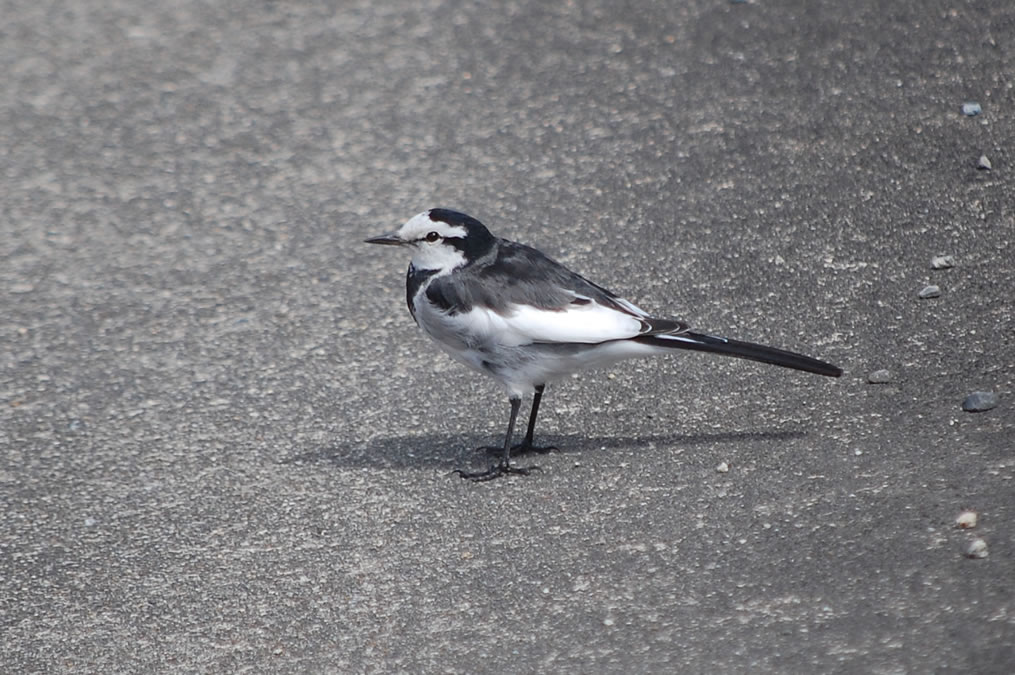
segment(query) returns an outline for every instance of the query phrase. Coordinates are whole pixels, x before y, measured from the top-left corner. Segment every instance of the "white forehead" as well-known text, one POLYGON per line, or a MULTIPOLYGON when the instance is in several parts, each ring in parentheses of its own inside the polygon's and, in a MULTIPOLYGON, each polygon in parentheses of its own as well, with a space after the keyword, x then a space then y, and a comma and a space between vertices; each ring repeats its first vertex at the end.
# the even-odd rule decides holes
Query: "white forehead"
POLYGON ((412 217, 398 230, 398 234, 404 241, 412 241, 423 238, 430 232, 435 231, 443 237, 466 237, 467 231, 463 226, 451 225, 445 222, 432 220, 428 210, 412 217))

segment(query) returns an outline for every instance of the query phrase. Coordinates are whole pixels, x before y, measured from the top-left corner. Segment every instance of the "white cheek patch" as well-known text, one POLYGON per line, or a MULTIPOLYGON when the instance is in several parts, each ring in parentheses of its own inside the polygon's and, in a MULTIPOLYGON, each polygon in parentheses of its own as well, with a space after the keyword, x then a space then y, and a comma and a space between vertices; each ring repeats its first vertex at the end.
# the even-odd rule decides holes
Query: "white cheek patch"
POLYGON ((450 271, 456 267, 465 264, 466 260, 464 254, 455 248, 439 241, 434 243, 420 242, 415 245, 415 249, 412 259, 412 263, 415 268, 421 270, 438 270, 442 273, 450 271))

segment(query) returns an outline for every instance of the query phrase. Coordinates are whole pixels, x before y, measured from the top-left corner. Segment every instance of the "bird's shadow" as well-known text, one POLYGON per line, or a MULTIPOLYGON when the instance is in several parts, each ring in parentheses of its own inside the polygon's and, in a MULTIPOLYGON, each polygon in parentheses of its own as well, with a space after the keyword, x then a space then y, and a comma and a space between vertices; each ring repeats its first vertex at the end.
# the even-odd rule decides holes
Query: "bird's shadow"
MULTIPOLYGON (((295 454, 280 460, 282 465, 303 465, 330 464, 346 468, 381 469, 415 469, 452 470, 463 465, 482 464, 490 461, 490 455, 481 448, 483 439, 473 435, 449 435, 426 434, 422 435, 401 435, 329 446, 295 454)), ((580 434, 538 436, 537 442, 553 447, 549 454, 580 454, 599 458, 613 450, 661 446, 677 448, 715 444, 785 441, 806 437, 806 432, 793 430, 771 430, 767 431, 740 431, 715 433, 624 436, 591 436, 580 434)))

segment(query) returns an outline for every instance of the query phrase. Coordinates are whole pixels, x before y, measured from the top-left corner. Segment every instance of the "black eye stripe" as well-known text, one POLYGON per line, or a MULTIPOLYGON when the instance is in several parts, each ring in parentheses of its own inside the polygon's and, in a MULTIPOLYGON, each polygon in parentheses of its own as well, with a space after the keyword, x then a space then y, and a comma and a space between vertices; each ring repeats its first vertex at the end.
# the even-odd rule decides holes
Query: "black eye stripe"
POLYGON ((467 245, 465 236, 443 236, 435 231, 430 231, 419 240, 430 243, 434 243, 440 241, 461 251, 465 250, 467 245))

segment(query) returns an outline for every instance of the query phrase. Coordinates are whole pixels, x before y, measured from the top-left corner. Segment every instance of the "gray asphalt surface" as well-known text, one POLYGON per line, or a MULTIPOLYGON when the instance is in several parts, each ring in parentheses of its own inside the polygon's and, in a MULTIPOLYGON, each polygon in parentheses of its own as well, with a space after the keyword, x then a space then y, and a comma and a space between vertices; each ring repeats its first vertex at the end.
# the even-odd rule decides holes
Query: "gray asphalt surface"
POLYGON ((1010 673, 1015 663, 1015 378, 1014 5, 1008 1, 563 3, 342 2, 79 2, 1 2, 0 169, 0 661, 7 672, 361 672, 1010 673), (450 362, 415 328, 403 304, 404 257, 360 243, 432 205, 456 207, 483 219, 496 233, 532 244, 644 307, 710 331, 806 352, 845 367, 840 381, 697 354, 625 364, 549 386, 539 431, 561 450, 539 458, 542 474, 475 486, 448 473, 487 461, 470 448, 500 440, 508 405, 494 385, 450 362), (963 413, 962 399, 975 389, 998 393, 1000 404, 988 413, 963 413), (953 527, 962 508, 981 514, 972 532, 953 527), (989 546, 984 560, 962 555, 976 536, 989 546), (937 254, 954 255, 953 269, 930 270, 937 254), (868 373, 890 369, 890 384, 868 384, 868 373), (942 287, 939 299, 917 298, 928 283, 942 287), (981 115, 963 116, 964 102, 980 102, 981 115))

